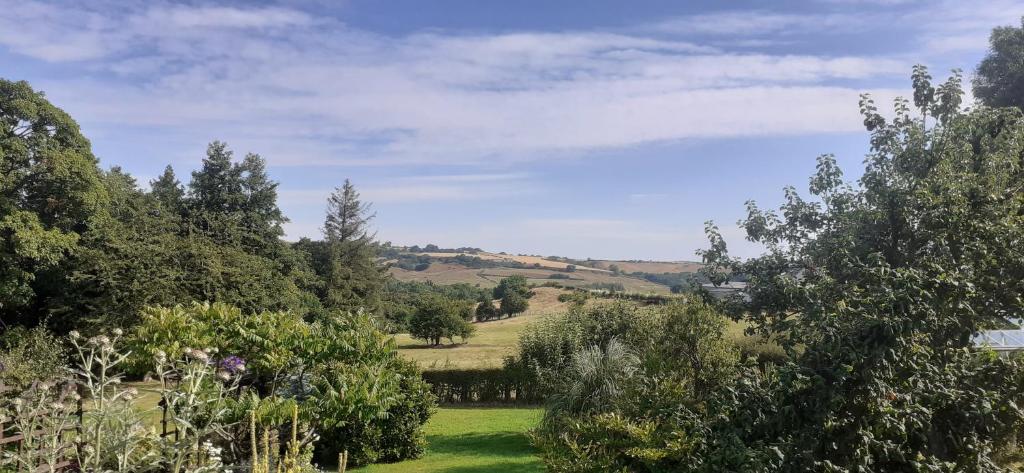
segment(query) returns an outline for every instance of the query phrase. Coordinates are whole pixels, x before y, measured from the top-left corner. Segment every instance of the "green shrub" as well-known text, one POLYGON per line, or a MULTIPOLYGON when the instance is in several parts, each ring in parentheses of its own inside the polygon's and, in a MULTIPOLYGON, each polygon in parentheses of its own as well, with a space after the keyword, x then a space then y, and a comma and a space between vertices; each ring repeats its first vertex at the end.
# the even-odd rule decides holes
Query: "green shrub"
POLYGON ((198 304, 147 309, 133 338, 137 365, 152 368, 150 359, 161 353, 170 358, 181 356, 187 347, 200 346, 216 349, 213 363, 222 364, 235 359, 244 360, 246 370, 240 384, 263 395, 273 394, 298 401, 304 417, 315 431, 326 439, 316 444, 316 457, 334 461, 341 450, 348 449, 353 464, 407 458, 422 452, 422 427, 434 402, 426 386, 421 382, 414 366, 398 357, 392 338, 378 330, 370 316, 362 313, 329 316, 314 322, 306 322, 300 316, 287 312, 268 312, 248 314, 226 304, 198 304))
POLYGON ((34 381, 48 381, 67 376, 66 364, 68 359, 68 348, 65 342, 43 327, 30 328, 20 327, 11 327, 0 336, 0 384, 22 390, 34 381))
MULTIPOLYGON (((741 353, 726 336, 727 318, 700 301, 676 301, 665 305, 644 307, 624 302, 605 303, 585 308, 577 306, 566 315, 534 325, 521 337, 518 364, 531 368, 549 401, 543 426, 534 433, 534 441, 550 471, 688 471, 698 461, 694 454, 710 441, 699 438, 722 410, 713 410, 719 402, 736 401, 732 398, 718 399, 740 372, 741 353)), ((749 471, 725 468, 719 471, 749 471)))

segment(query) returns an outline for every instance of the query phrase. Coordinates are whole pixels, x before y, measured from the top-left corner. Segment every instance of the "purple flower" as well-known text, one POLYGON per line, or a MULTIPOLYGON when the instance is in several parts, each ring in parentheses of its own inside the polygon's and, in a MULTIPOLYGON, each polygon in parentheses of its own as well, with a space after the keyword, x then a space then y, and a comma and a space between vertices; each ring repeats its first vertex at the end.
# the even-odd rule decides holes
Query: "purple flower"
POLYGON ((221 360, 220 364, 220 368, 221 368, 232 374, 237 374, 245 371, 245 361, 243 358, 233 355, 231 355, 221 360))

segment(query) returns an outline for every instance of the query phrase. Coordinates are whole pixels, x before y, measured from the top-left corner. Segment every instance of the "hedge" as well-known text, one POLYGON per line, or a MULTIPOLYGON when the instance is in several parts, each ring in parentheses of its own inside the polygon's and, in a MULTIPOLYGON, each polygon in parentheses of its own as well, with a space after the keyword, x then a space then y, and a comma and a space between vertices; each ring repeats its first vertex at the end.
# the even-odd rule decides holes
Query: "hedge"
POLYGON ((543 401, 541 394, 533 388, 536 384, 528 373, 500 368, 459 370, 455 369, 423 372, 423 379, 431 385, 431 390, 441 403, 455 404, 460 403, 495 403, 538 404, 543 401))

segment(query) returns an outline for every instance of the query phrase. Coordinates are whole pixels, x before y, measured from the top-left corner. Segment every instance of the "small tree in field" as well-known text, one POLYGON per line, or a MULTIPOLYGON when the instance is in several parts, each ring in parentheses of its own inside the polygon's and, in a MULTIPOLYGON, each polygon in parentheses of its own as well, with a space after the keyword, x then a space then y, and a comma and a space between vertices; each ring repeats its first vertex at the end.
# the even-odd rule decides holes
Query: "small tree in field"
POLYGON ((424 340, 433 345, 440 345, 442 340, 446 338, 453 343, 455 337, 460 337, 464 342, 474 333, 474 328, 470 322, 464 319, 465 305, 447 298, 436 296, 425 298, 411 318, 409 325, 410 334, 415 338, 424 340))
POLYGON ((528 300, 517 292, 509 292, 501 299, 500 308, 500 313, 511 317, 526 311, 529 306, 528 300))
POLYGON ((476 309, 476 318, 480 321, 488 321, 500 317, 501 314, 499 310, 494 304, 490 297, 485 296, 480 298, 479 304, 476 309))
POLYGON ((493 297, 496 299, 503 299, 508 293, 513 292, 525 298, 530 296, 530 291, 527 279, 521 275, 514 275, 502 279, 493 291, 493 297))

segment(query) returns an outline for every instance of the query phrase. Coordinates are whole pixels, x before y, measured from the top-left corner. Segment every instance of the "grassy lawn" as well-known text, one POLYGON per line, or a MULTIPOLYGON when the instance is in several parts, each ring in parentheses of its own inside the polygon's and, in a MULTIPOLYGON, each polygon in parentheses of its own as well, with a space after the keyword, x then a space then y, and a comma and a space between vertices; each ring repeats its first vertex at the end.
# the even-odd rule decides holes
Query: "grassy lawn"
POLYGON ((497 472, 518 473, 543 471, 542 464, 530 444, 524 432, 536 426, 542 415, 542 410, 534 408, 440 408, 425 427, 428 444, 426 452, 422 458, 393 464, 377 464, 354 470, 363 473, 432 472, 454 473, 497 472))

